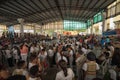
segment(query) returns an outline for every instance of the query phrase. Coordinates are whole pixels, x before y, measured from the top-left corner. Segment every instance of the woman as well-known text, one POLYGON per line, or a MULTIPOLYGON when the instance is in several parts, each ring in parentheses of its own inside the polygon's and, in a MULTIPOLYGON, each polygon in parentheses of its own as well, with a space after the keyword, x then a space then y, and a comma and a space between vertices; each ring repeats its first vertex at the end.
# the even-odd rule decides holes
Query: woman
POLYGON ((67 68, 67 64, 65 60, 60 60, 59 63, 59 65, 61 69, 62 70, 58 72, 56 76, 56 79, 54 80, 72 80, 74 78, 74 74, 71 68, 67 68))
POLYGON ((27 61, 28 50, 28 46, 24 43, 20 46, 20 51, 22 60, 27 61))

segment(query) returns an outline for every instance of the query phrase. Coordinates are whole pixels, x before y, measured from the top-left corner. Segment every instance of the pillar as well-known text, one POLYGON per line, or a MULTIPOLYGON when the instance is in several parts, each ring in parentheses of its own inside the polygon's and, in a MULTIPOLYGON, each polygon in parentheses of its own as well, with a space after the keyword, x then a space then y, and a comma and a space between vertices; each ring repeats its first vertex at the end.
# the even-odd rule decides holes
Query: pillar
POLYGON ((102 35, 104 31, 105 31, 106 23, 106 12, 102 12, 102 19, 103 17, 102 26, 102 35))
POLYGON ((19 17, 18 21, 20 24, 20 30, 21 36, 24 36, 24 29, 23 25, 24 19, 20 18, 19 17))
POLYGON ((44 30, 43 31, 43 26, 40 25, 40 33, 43 34, 44 30))
POLYGON ((34 34, 36 34, 36 26, 33 26, 34 30, 34 34))
POLYGON ((91 31, 90 29, 91 32, 89 33, 93 34, 93 19, 90 19, 91 23, 91 29, 90 27, 91 31))

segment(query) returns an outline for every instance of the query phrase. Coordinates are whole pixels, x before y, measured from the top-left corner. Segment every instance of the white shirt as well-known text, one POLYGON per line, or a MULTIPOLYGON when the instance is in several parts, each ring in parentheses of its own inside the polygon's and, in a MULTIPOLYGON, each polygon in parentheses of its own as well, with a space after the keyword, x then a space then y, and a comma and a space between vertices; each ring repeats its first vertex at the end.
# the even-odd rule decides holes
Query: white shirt
POLYGON ((72 49, 69 53, 71 56, 69 57, 73 57, 73 51, 72 49))
POLYGON ((35 50, 35 48, 33 47, 30 48, 30 53, 33 53, 35 50))
POLYGON ((58 72, 56 76, 56 79, 54 80, 72 80, 74 78, 74 74, 71 68, 68 68, 67 70, 68 74, 65 78, 65 76, 63 71, 58 72))
POLYGON ((86 49, 82 47, 82 49, 81 49, 84 54, 86 54, 87 53, 87 49, 86 49))
POLYGON ((116 70, 110 69, 109 71, 111 79, 116 80, 117 76, 116 72, 114 71, 116 70))
POLYGON ((37 52, 38 54, 39 50, 39 46, 36 46, 35 48, 35 52, 37 52))
POLYGON ((56 57, 56 61, 58 61, 58 58, 62 57, 61 56, 59 52, 57 52, 55 59, 56 57))
POLYGON ((28 67, 29 69, 33 66, 37 64, 29 63, 28 67))
POLYGON ((63 59, 64 60, 68 63, 68 61, 66 57, 63 56, 58 58, 58 62, 63 59))
POLYGON ((11 58, 13 56, 10 54, 10 50, 6 50, 6 56, 7 58, 11 58))
POLYGON ((39 53, 38 57, 40 58, 40 61, 44 61, 45 60, 47 56, 47 52, 45 50, 44 54, 39 53))
POLYGON ((19 59, 19 57, 16 49, 13 49, 13 56, 15 59, 19 59))

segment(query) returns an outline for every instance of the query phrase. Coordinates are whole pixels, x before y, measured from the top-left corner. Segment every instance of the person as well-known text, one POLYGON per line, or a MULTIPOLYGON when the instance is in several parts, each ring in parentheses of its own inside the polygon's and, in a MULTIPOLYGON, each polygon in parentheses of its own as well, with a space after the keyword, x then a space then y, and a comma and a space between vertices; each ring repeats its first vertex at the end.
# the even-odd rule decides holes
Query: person
POLYGON ((107 44, 110 43, 110 38, 107 36, 105 40, 105 44, 109 45, 107 44))
POLYGON ((69 64, 72 69, 73 67, 73 57, 74 53, 72 47, 70 47, 72 46, 68 47, 68 50, 69 54, 68 52, 69 64))
POLYGON ((15 75, 23 75, 27 77, 28 76, 28 72, 26 71, 26 67, 27 67, 25 62, 26 61, 22 60, 18 62, 17 65, 17 69, 14 70, 12 75, 14 76, 15 75))
POLYGON ((79 49, 77 54, 76 55, 76 62, 77 74, 78 77, 77 80, 83 80, 83 72, 82 67, 86 60, 86 57, 81 50, 82 49, 79 49))
POLYGON ((64 55, 62 51, 58 48, 57 49, 55 58, 57 67, 59 62, 59 61, 63 59, 64 60, 68 63, 68 61, 66 57, 64 55))
POLYGON ((104 48, 105 44, 105 39, 106 38, 102 37, 100 42, 102 50, 104 48))
POLYGON ((53 47, 51 46, 49 46, 48 55, 49 66, 52 67, 53 58, 54 54, 53 47))
POLYGON ((13 53, 12 55, 11 50, 9 46, 7 44, 6 46, 6 50, 5 51, 8 64, 9 67, 13 67, 14 66, 13 61, 13 56, 12 58, 13 53))
POLYGON ((42 65, 41 67, 40 61, 35 53, 33 53, 32 55, 31 53, 30 60, 28 67, 30 69, 32 66, 37 65, 39 66, 39 71, 43 70, 42 69, 42 65))
POLYGON ((0 80, 6 80, 9 76, 9 72, 5 66, 0 64, 0 80))
POLYGON ((20 51, 22 60, 27 61, 28 49, 27 45, 24 43, 20 46, 20 51))
POLYGON ((48 67, 47 60, 47 55, 48 55, 45 49, 46 48, 42 49, 42 50, 39 54, 38 56, 42 65, 43 69, 46 69, 48 67))
POLYGON ((95 61, 96 57, 94 53, 93 52, 89 52, 87 55, 87 60, 89 60, 85 63, 84 64, 82 68, 84 70, 85 76, 85 80, 91 80, 95 78, 96 78, 96 73, 98 69, 99 71, 99 66, 95 61))
POLYGON ((15 64, 21 59, 20 53, 20 49, 16 46, 14 46, 12 50, 13 54, 13 56, 15 64))
POLYGON ((38 55, 39 51, 39 47, 35 41, 33 44, 32 42, 30 49, 30 53, 37 53, 38 55))
MULTIPOLYGON (((114 53, 112 57, 111 65, 115 68, 118 75, 117 76, 118 80, 120 80, 120 48, 116 47, 114 51, 114 53)), ((114 72, 112 71, 111 70, 111 75, 114 75, 112 73, 114 72)), ((115 75, 113 80, 117 79, 116 78, 115 75)), ((114 77, 112 76, 111 76, 112 78, 114 77)))
POLYGON ((29 75, 28 80, 41 80, 39 70, 39 66, 37 65, 35 65, 31 67, 29 71, 29 75))
POLYGON ((112 58, 111 64, 113 65, 111 66, 118 66, 116 65, 120 64, 120 48, 115 48, 112 58))
POLYGON ((74 77, 74 73, 71 68, 67 68, 67 64, 65 60, 60 60, 59 62, 59 66, 61 70, 56 74, 56 76, 55 80, 72 80, 74 77))

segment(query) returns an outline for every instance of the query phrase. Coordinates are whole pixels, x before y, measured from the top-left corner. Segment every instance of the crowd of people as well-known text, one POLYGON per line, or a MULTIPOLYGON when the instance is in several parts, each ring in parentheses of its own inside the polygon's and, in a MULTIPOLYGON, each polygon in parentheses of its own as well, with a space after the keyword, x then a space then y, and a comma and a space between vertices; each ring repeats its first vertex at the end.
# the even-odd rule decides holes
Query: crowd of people
POLYGON ((55 40, 49 39, 49 36, 26 34, 18 36, 18 34, 14 34, 14 38, 13 36, 12 38, 7 35, 3 34, 1 38, 0 39, 0 80, 43 80, 41 76, 43 74, 47 75, 46 71, 48 68, 52 68, 56 67, 58 68, 58 72, 56 74, 55 80, 120 80, 120 47, 115 47, 113 41, 108 37, 104 37, 93 35, 85 35, 69 36, 65 36, 61 38, 55 40))

